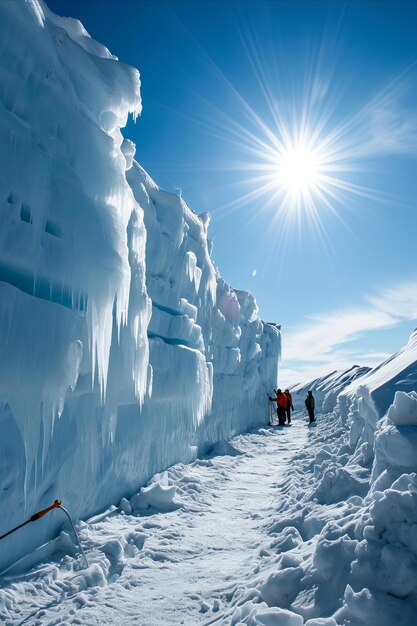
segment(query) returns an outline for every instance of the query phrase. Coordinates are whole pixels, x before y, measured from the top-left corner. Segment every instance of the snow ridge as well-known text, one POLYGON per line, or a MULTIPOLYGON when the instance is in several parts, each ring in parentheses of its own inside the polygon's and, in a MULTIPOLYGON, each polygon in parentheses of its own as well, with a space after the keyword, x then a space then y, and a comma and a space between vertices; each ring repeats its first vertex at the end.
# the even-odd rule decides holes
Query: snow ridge
POLYGON ((316 403, 316 409, 321 412, 326 413, 331 411, 335 408, 339 394, 346 388, 350 386, 354 381, 358 381, 363 376, 372 370, 368 367, 354 365, 346 371, 335 371, 307 383, 299 383, 291 387, 294 405, 298 409, 304 409, 304 401, 307 394, 308 390, 312 390, 316 403))

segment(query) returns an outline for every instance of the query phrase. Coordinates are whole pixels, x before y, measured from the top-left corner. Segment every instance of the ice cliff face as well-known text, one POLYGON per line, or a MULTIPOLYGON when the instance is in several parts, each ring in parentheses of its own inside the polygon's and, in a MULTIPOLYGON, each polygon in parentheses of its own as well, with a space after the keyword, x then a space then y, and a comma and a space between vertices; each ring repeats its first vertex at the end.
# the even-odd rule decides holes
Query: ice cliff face
MULTIPOLYGON (((174 462, 190 460, 213 443, 265 420, 265 390, 276 386, 280 341, 279 327, 262 323, 253 296, 228 287, 211 261, 207 235, 208 215, 196 216, 180 197, 161 190, 134 160, 134 145, 120 135, 129 114, 138 115, 141 109, 139 72, 118 61, 105 47, 92 40, 77 20, 57 17, 39 0, 0 3, 0 338, 0 489, 2 504, 0 534, 59 497, 75 517, 91 514, 133 491, 151 475, 174 462)), ((23 528, 18 538, 3 541, 0 547, 1 566, 19 557, 56 531, 59 522, 52 514, 41 523, 23 528)))

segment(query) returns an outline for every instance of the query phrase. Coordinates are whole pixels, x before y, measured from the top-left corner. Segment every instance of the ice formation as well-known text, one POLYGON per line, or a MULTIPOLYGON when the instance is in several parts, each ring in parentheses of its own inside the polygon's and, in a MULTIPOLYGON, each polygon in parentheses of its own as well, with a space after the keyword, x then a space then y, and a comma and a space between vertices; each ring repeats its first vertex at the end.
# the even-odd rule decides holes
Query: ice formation
MULTIPOLYGON (((276 387, 280 340, 279 327, 261 322, 253 296, 231 288, 222 280, 211 259, 207 231, 209 215, 195 215, 181 197, 161 190, 134 160, 135 145, 120 134, 129 114, 137 116, 141 110, 139 72, 118 61, 105 47, 91 39, 79 21, 54 15, 41 0, 0 3, 0 163, 2 174, 0 188, 0 427, 3 434, 0 445, 1 534, 59 496, 75 518, 93 513, 133 492, 155 473, 179 460, 189 461, 206 448, 264 420, 264 391, 276 387)), ((23 528, 18 538, 3 541, 0 547, 0 563, 5 566, 53 534, 59 523, 53 513, 40 524, 23 528)))

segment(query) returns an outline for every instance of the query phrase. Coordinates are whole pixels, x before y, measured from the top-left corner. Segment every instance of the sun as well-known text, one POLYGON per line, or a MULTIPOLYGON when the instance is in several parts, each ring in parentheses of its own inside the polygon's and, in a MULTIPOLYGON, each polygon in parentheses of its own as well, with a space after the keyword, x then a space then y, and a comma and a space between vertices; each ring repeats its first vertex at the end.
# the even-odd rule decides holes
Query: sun
POLYGON ((301 57, 292 65, 280 48, 275 55, 275 42, 266 40, 247 24, 239 33, 251 76, 244 81, 245 97, 210 57, 206 57, 219 80, 219 85, 228 99, 219 105, 198 93, 197 122, 215 139, 225 144, 226 150, 219 153, 212 167, 223 176, 227 171, 231 177, 225 180, 226 200, 216 209, 222 217, 243 210, 250 221, 265 220, 265 224, 280 225, 275 231, 282 240, 284 231, 301 238, 307 229, 317 233, 327 250, 333 249, 333 243, 326 230, 336 221, 351 233, 350 212, 366 210, 369 203, 387 202, 387 193, 365 182, 375 180, 375 160, 390 153, 401 154, 411 149, 410 126, 402 120, 408 108, 397 119, 398 97, 407 93, 417 65, 414 61, 368 99, 358 92, 359 99, 352 98, 351 106, 346 104, 346 85, 335 72, 338 55, 332 33, 329 48, 332 54, 325 54, 327 42, 323 39, 317 49, 311 48, 304 64, 299 62, 301 57))
POLYGON ((277 156, 276 173, 276 181, 277 185, 289 193, 295 196, 302 195, 315 191, 320 183, 321 164, 319 155, 307 145, 300 144, 295 146, 284 147, 277 156))

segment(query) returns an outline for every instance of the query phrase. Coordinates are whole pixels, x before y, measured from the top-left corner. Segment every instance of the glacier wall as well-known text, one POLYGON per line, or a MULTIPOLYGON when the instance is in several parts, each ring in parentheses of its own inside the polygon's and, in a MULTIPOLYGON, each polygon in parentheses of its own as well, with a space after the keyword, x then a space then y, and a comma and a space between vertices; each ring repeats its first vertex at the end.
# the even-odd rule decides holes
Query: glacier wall
MULTIPOLYGON (((179 196, 161 190, 134 160, 135 145, 120 134, 129 114, 137 116, 141 110, 139 72, 118 61, 105 47, 91 39, 79 21, 54 15, 41 0, 0 3, 0 316, 0 489, 2 508, 0 535, 59 497, 75 518, 89 516, 137 490, 150 476, 177 461, 190 461, 214 443, 266 421, 265 392, 277 386, 280 339, 279 327, 261 322, 254 296, 226 285, 210 258, 211 246, 207 236, 209 214, 196 215, 179 196)), ((54 535, 62 524, 59 512, 55 512, 0 542, 0 569, 54 535)))

